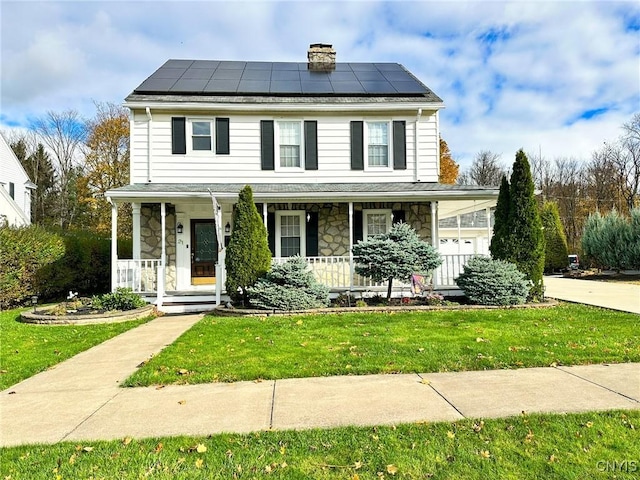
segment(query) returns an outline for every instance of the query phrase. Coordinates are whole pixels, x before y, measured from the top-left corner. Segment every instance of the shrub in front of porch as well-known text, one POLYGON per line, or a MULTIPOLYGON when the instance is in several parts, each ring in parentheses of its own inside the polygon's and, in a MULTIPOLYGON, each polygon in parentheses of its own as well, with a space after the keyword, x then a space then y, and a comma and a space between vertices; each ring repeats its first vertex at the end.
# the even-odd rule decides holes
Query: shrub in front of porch
POLYGON ((464 267, 464 271, 455 281, 472 303, 483 305, 496 305, 501 306, 521 304, 525 303, 531 286, 531 282, 526 279, 526 275, 518 270, 515 264, 501 260, 495 260, 488 257, 477 256, 472 258, 464 267))
POLYGON ((273 266, 271 270, 253 286, 247 288, 249 303, 252 307, 263 309, 291 311, 325 307, 329 304, 329 289, 317 281, 309 269, 305 260, 298 256, 290 258, 287 262, 273 266))
POLYGON ((421 239, 414 229, 406 223, 398 223, 393 225, 387 234, 373 236, 353 246, 353 254, 357 258, 356 273, 370 278, 376 282, 388 281, 387 300, 390 298, 392 290, 392 282, 394 278, 402 281, 409 282, 413 274, 428 274, 442 264, 442 258, 435 248, 421 239))
POLYGON ((235 206, 233 214, 233 228, 226 252, 225 264, 226 270, 226 290, 234 302, 248 306, 247 289, 252 285, 271 268, 271 254, 269 247, 266 228, 260 215, 255 206, 251 187, 247 185, 240 191, 238 202, 235 206))

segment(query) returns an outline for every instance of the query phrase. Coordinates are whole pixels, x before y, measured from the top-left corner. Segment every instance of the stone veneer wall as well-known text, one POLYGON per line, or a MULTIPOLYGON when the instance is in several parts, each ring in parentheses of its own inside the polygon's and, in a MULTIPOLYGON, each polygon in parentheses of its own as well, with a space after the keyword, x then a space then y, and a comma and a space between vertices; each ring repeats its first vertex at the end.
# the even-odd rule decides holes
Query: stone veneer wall
MULTIPOLYGON (((318 252, 320 256, 345 256, 349 254, 349 230, 348 203, 328 203, 324 204, 291 204, 290 209, 288 204, 270 204, 268 208, 269 213, 278 210, 304 210, 308 212, 319 212, 318 219, 318 252)), ((354 203, 354 210, 359 211, 366 209, 382 209, 405 210, 405 221, 414 228, 423 240, 431 242, 431 208, 429 202, 416 204, 396 202, 366 202, 364 203, 354 203)))
MULTIPOLYGON (((141 259, 160 259, 162 254, 161 235, 161 209, 159 204, 142 204, 140 210, 141 259)), ((176 245, 175 222, 175 207, 167 204, 165 220, 166 253, 165 291, 176 290, 176 245)))

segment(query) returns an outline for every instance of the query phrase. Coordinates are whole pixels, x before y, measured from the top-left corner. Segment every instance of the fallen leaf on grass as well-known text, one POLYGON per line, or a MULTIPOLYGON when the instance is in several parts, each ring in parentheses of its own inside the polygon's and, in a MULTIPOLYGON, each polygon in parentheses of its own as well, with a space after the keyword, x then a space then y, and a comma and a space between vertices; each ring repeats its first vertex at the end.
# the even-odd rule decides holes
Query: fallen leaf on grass
POLYGON ((158 443, 154 451, 156 452, 154 453, 158 453, 163 450, 163 443, 158 443))
POLYGON ((124 446, 125 445, 129 445, 132 441, 132 439, 131 437, 127 437, 125 438, 124 438, 122 442, 124 446))
POLYGON ((447 433, 447 437, 451 439, 453 439, 455 437, 455 433, 452 431, 448 431, 447 433))
POLYGON ((202 469, 203 461, 201 458, 197 458, 199 459, 196 459, 195 464, 196 468, 200 469, 201 467, 202 469))
POLYGON ((177 371, 178 375, 185 375, 189 374, 189 371, 186 369, 182 368, 177 371))
POLYGON ((398 471, 398 467, 392 464, 386 466, 386 471, 391 475, 395 475, 398 471))
POLYGON ((491 455, 489 451, 487 450, 481 450, 479 454, 484 458, 490 458, 491 455))

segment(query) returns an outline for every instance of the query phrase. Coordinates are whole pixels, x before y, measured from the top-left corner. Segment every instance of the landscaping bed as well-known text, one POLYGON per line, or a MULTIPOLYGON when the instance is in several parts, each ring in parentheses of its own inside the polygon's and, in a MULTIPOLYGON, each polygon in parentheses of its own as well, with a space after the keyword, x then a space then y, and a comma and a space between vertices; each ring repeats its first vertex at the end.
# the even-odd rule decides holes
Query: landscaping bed
POLYGON ((155 305, 149 305, 136 309, 125 311, 113 311, 97 312, 90 310, 78 311, 57 315, 51 313, 58 308, 58 305, 47 307, 42 307, 34 312, 30 310, 22 312, 17 321, 27 323, 49 325, 84 325, 125 322, 127 321, 141 319, 149 316, 155 314, 155 305))

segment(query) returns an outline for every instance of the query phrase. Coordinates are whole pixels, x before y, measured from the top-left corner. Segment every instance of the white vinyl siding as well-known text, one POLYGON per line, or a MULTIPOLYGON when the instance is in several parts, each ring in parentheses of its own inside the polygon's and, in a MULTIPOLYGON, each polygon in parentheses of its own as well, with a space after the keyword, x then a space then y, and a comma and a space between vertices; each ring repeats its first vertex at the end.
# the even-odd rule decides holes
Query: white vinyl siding
POLYGON ((276 214, 276 257, 288 257, 298 255, 305 257, 305 240, 306 236, 305 225, 305 211, 278 211, 276 214))
MULTIPOLYGON (((152 111, 151 137, 152 141, 150 161, 152 182, 159 183, 267 183, 281 182, 306 183, 315 182, 336 183, 359 182, 365 183, 386 182, 411 182, 415 180, 415 112, 408 112, 406 116, 394 115, 393 120, 406 120, 407 170, 392 170, 392 157, 388 168, 375 168, 363 171, 352 171, 350 163, 350 121, 354 119, 354 115, 318 114, 311 111, 298 114, 289 121, 302 124, 304 120, 316 120, 317 126, 318 170, 304 170, 304 138, 301 134, 301 167, 278 169, 279 163, 276 157, 276 171, 262 171, 260 157, 260 121, 269 115, 245 113, 213 112, 201 118, 211 120, 213 133, 213 118, 218 116, 230 118, 229 129, 230 155, 215 155, 215 161, 211 161, 212 153, 189 151, 191 131, 187 125, 187 154, 182 156, 171 155, 171 117, 183 116, 191 120, 201 120, 189 112, 179 111, 163 113, 152 111)), ((425 182, 437 182, 437 126, 435 113, 424 112, 418 125, 418 145, 419 157, 418 180, 425 182)), ((137 110, 133 116, 131 138, 131 183, 147 183, 147 118, 144 110, 137 110)), ((389 117, 364 117, 365 122, 388 121, 389 117)), ((361 113, 356 119, 364 119, 361 113)), ((274 122, 290 120, 286 118, 274 122)))

